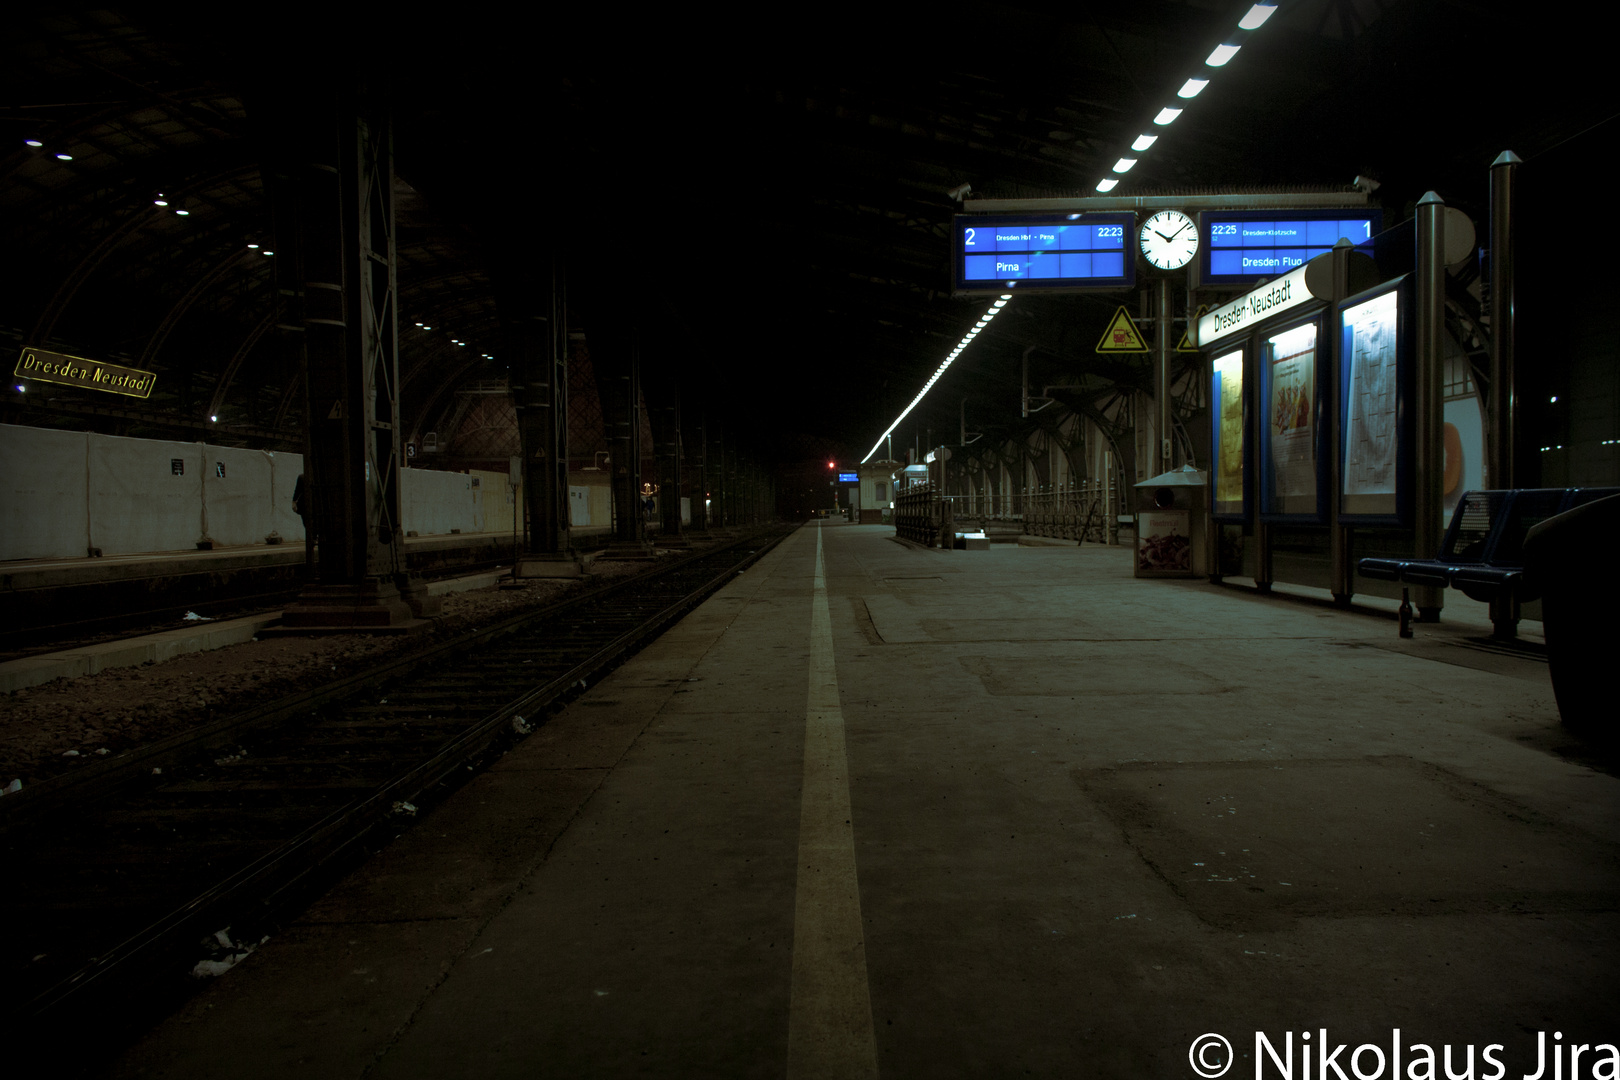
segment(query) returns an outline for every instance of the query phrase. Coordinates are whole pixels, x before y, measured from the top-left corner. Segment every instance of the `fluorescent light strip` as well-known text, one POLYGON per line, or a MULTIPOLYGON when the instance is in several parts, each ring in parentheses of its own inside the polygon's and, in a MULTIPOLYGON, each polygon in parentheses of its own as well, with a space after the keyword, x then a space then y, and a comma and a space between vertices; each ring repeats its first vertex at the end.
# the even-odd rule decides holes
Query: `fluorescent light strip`
POLYGON ((1259 28, 1276 11, 1277 3, 1261 2, 1253 5, 1238 24, 1240 29, 1251 30, 1259 28))
MULTIPOLYGON (((1262 0, 1253 4, 1238 24, 1239 30, 1254 31, 1264 24, 1277 9, 1277 0, 1262 0)), ((1221 68, 1242 48, 1240 44, 1228 42, 1216 46, 1203 63, 1208 68, 1221 68)), ((1187 79, 1178 92, 1178 97, 1186 100, 1195 97, 1208 85, 1209 79, 1195 76, 1187 79)), ((1182 112, 1181 108, 1164 107, 1152 122, 1161 127, 1171 124, 1182 112)), ((1148 150, 1158 136, 1139 135, 1131 149, 1138 153, 1148 150)), ((1108 176, 1097 183, 1096 190, 1105 193, 1117 186, 1118 180, 1108 176)), ((1121 158, 1112 170, 1121 175, 1136 163, 1134 159, 1121 158)))
POLYGON ((1011 300, 1011 294, 1003 294, 980 319, 973 330, 969 331, 939 366, 912 401, 878 439, 872 448, 860 463, 864 464, 874 456, 885 441, 913 409, 917 406, 932 387, 973 339, 981 328, 986 326, 1011 300))

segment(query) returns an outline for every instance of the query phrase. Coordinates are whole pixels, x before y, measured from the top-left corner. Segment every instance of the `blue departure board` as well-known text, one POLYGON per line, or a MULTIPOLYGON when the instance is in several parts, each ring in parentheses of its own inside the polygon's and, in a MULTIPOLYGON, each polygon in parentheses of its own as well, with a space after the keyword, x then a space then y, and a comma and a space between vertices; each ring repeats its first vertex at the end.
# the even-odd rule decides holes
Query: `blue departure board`
POLYGON ((1284 274, 1331 250, 1341 236, 1370 252, 1371 238, 1381 230, 1381 210, 1368 210, 1262 211, 1209 211, 1201 214, 1200 266, 1202 282, 1213 284, 1251 282, 1284 274))
POLYGON ((1135 284, 1134 214, 1126 213, 1062 214, 1013 216, 989 215, 959 215, 954 220, 956 292, 992 292, 1014 287, 1045 289, 1119 289, 1135 284))

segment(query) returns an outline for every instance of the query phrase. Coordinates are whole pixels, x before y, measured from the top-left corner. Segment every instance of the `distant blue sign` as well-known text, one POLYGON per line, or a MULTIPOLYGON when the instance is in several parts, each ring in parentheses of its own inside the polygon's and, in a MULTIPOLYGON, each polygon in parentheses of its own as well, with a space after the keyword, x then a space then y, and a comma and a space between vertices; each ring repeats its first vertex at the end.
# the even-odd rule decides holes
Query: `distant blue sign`
POLYGON ((1134 285, 1134 213, 1011 215, 959 215, 954 220, 956 292, 992 292, 1014 287, 1049 289, 1116 289, 1134 285))
POLYGON ((1370 245, 1372 237, 1381 230, 1381 210, 1354 211, 1332 210, 1283 212, 1263 211, 1212 211, 1201 214, 1201 276, 1204 284, 1246 283, 1287 273, 1332 248, 1342 236, 1356 245, 1370 245))
POLYGON ((838 475, 838 482, 844 482, 851 483, 858 482, 859 478, 858 473, 852 472, 840 472, 838 475))

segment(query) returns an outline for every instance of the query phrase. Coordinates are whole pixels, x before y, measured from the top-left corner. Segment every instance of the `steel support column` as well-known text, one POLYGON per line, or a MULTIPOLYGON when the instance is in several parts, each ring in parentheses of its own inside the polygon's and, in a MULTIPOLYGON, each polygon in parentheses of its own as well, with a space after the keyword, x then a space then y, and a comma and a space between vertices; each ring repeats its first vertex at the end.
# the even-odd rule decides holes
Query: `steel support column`
POLYGON ((1156 297, 1157 301, 1154 393, 1156 408, 1156 433, 1158 441, 1157 466, 1149 475, 1158 475, 1173 469, 1173 408, 1170 367, 1173 344, 1173 297, 1170 278, 1164 277, 1156 282, 1156 297))
POLYGON ((707 505, 709 493, 708 446, 706 412, 700 416, 694 443, 698 451, 694 463, 695 482, 692 486, 692 532, 706 537, 711 523, 711 516, 707 505))
POLYGON ((568 353, 566 275, 560 260, 554 258, 544 279, 534 280, 522 270, 514 267, 501 297, 506 351, 510 358, 523 472, 522 492, 527 522, 526 541, 515 565, 514 577, 576 577, 581 571, 571 543, 567 482, 568 454, 568 353))
POLYGON ((727 474, 727 459, 723 430, 717 427, 709 434, 711 454, 707 467, 710 471, 711 511, 711 528, 726 530, 732 526, 733 520, 728 501, 731 486, 727 474))
MULTIPOLYGON (((1416 337, 1414 556, 1421 558, 1435 558, 1443 533, 1443 411, 1444 319, 1446 267, 1445 246, 1446 206, 1441 198, 1431 190, 1420 199, 1416 209, 1416 337)), ((1443 588, 1425 585, 1414 589, 1420 622, 1438 622, 1443 604, 1443 588)))
POLYGON ((1504 151, 1492 164, 1490 177, 1491 212, 1490 255, 1490 372, 1487 476, 1486 487, 1503 489, 1515 485, 1515 380, 1514 369, 1515 335, 1516 264, 1514 227, 1515 179, 1521 160, 1512 151, 1504 151))
POLYGON ((598 299, 588 310, 586 330, 602 406, 610 458, 613 517, 612 543, 619 556, 629 556, 646 549, 642 493, 639 333, 634 313, 606 299, 598 299))
POLYGON ((407 574, 400 514, 399 473, 401 458, 398 388, 399 380, 391 127, 385 111, 347 91, 310 94, 284 117, 283 135, 296 159, 291 172, 297 188, 299 256, 302 262, 307 419, 306 492, 319 552, 316 579, 285 612, 282 625, 287 632, 397 632, 427 626, 421 615, 434 613, 436 603, 412 587, 407 574))
POLYGON ((665 397, 654 407, 648 406, 652 410, 659 491, 660 533, 659 544, 665 546, 686 546, 681 519, 681 500, 684 488, 683 482, 679 387, 672 373, 663 382, 665 397))
MULTIPOLYGON (((1347 607, 1352 600, 1354 579, 1351 528, 1339 524, 1340 489, 1330 492, 1328 503, 1328 522, 1330 546, 1330 591, 1336 604, 1347 607)), ((1347 238, 1340 238, 1331 252, 1331 278, 1332 300, 1335 304, 1349 296, 1349 262, 1353 247, 1347 238)), ((1326 425, 1329 435, 1329 477, 1343 476, 1343 435, 1340 429, 1338 408, 1331 408, 1326 411, 1326 425)), ((1331 372, 1340 371, 1345 361, 1341 354, 1342 336, 1330 331, 1319 347, 1325 347, 1326 369, 1331 372)), ((1329 400, 1336 400, 1338 395, 1332 395, 1329 400)))

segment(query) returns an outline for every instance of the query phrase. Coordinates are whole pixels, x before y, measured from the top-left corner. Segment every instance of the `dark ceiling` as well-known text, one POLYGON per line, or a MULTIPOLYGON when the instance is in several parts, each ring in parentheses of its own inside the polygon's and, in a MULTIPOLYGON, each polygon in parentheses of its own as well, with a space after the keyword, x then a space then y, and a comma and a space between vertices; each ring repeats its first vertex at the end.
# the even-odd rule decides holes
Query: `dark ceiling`
MULTIPOLYGON (((296 371, 273 346, 269 260, 243 246, 268 232, 256 115, 268 85, 348 66, 392 101, 401 189, 399 251, 405 408, 418 422, 461 383, 504 379, 494 296, 500 267, 564 257, 580 304, 637 314, 649 378, 678 374, 687 410, 703 405, 791 456, 861 457, 985 307, 984 299, 951 297, 948 228, 960 184, 977 197, 1085 196, 1217 43, 1231 39, 1251 0, 1141 0, 1111 4, 827 5, 722 16, 590 8, 521 16, 439 5, 430 18, 397 9, 255 8, 254 17, 131 8, 54 10, 11 5, 3 19, 6 88, 0 123, 0 207, 6 271, 0 329, 12 342, 146 365, 164 375, 145 416, 199 422, 213 409, 240 439, 295 438, 299 411, 296 371)), ((1579 30, 1539 22, 1524 5, 1408 0, 1288 0, 1122 182, 1115 194, 1347 189, 1356 175, 1375 177, 1388 224, 1402 219, 1427 188, 1485 222, 1488 164, 1504 148, 1534 163, 1595 148, 1616 100, 1594 60, 1615 19, 1579 30)), ((977 427, 1017 421, 1020 357, 1033 345, 1031 381, 1072 381, 1097 362, 1090 350, 1122 295, 1023 298, 964 354, 909 423, 948 442, 964 398, 977 427)))

